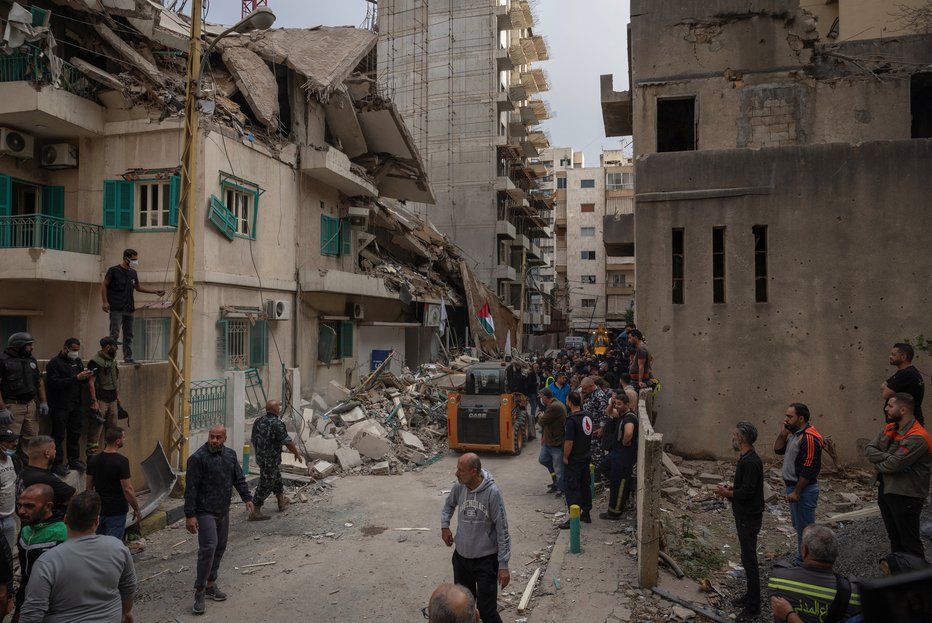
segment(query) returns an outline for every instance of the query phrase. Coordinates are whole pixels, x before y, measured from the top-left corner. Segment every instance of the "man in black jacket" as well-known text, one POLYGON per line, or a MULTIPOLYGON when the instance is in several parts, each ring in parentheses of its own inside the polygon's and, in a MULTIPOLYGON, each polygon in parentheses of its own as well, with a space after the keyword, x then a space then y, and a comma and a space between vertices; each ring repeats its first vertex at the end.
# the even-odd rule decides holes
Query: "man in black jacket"
POLYGON ((235 487, 250 514, 254 511, 252 497, 236 454, 233 450, 224 446, 227 436, 224 425, 217 425, 209 430, 208 442, 199 448, 187 461, 184 513, 188 532, 198 535, 199 544, 193 613, 201 615, 206 611, 205 598, 223 602, 228 597, 216 585, 219 566, 226 548, 229 529, 229 513, 232 490, 235 487))
POLYGON ((735 600, 737 605, 743 606, 737 621, 752 620, 760 614, 760 577, 756 549, 758 535, 761 529, 764 506, 763 485, 763 464, 753 447, 758 435, 756 428, 750 422, 740 421, 732 433, 732 448, 740 454, 737 464, 733 486, 717 486, 716 495, 731 500, 741 552, 741 560, 746 572, 747 592, 744 596, 735 600))
POLYGON ((65 455, 67 450, 68 467, 81 471, 85 470, 85 464, 81 462, 79 445, 83 424, 82 403, 87 381, 93 374, 86 370, 80 356, 80 341, 72 336, 66 340, 60 353, 50 359, 46 367, 46 379, 52 427, 52 435, 55 440, 56 453, 52 470, 55 475, 66 476, 70 471, 64 464, 65 455))
POLYGON ((52 518, 56 521, 63 520, 69 501, 77 491, 71 486, 50 472, 50 468, 54 461, 56 450, 54 441, 50 436, 40 435, 31 439, 27 447, 28 463, 20 472, 21 490, 36 484, 48 485, 52 490, 54 495, 52 511, 52 518))

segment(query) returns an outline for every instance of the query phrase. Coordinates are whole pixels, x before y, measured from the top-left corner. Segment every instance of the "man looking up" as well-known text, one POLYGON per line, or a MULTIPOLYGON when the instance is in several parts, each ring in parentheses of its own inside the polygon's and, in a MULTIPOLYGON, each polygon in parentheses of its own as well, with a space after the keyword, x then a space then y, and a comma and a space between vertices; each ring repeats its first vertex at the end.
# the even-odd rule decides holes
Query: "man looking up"
POLYGON ((136 270, 139 266, 138 253, 132 249, 126 249, 123 253, 122 263, 108 268, 101 285, 102 310, 109 314, 110 326, 110 335, 115 342, 119 339, 121 327, 123 334, 123 353, 125 362, 134 363, 132 348, 133 337, 134 291, 164 296, 165 290, 151 290, 141 287, 136 270))

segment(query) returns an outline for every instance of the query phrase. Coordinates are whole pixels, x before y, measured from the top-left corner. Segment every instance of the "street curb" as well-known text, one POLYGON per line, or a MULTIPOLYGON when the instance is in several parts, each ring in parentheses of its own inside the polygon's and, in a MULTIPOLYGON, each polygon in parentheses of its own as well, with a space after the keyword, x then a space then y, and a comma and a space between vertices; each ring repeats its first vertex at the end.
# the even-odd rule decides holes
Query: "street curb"
MULTIPOLYGON (((554 580, 560 581, 562 570, 566 556, 569 552, 570 539, 569 536, 569 530, 559 530, 556 540, 553 545, 550 557, 547 564, 546 571, 541 578, 535 593, 539 595, 551 592, 555 594, 559 591, 554 580)), ((534 623, 539 617, 534 616, 533 609, 527 618, 527 623, 534 623)))

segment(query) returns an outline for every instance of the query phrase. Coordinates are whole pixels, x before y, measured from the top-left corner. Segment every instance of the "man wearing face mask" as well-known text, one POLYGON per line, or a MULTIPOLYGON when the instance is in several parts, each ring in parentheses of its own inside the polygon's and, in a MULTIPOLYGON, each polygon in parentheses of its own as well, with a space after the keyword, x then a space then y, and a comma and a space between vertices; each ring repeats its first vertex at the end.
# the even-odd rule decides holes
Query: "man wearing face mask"
POLYGON ((50 359, 46 367, 46 377, 48 389, 53 438, 56 444, 56 455, 52 473, 65 477, 69 472, 64 463, 66 449, 69 468, 84 471, 85 465, 80 460, 79 443, 83 425, 82 408, 83 392, 92 373, 85 369, 80 357, 80 341, 73 337, 66 340, 63 348, 58 355, 50 359))
POLYGON ((8 427, 20 436, 22 457, 25 457, 25 448, 29 440, 39 433, 38 416, 45 416, 49 413, 44 382, 40 374, 38 364, 32 354, 35 340, 32 335, 26 332, 16 332, 9 337, 7 347, 0 355, 0 426, 8 427))
POLYGON ((102 308, 105 313, 109 313, 110 323, 110 335, 115 341, 119 338, 121 327, 123 335, 123 348, 124 362, 135 363, 132 352, 134 300, 134 291, 151 294, 155 294, 160 297, 164 296, 165 290, 149 290, 140 285, 136 270, 139 266, 138 253, 132 249, 126 249, 123 253, 122 262, 118 265, 110 267, 105 275, 101 285, 102 308))
POLYGON ((63 519, 68 503, 75 493, 75 488, 69 485, 51 473, 50 468, 53 463, 55 455, 55 442, 50 436, 40 435, 31 439, 27 447, 28 455, 28 463, 21 472, 21 490, 36 484, 42 484, 50 486, 54 493, 52 512, 54 519, 59 520, 63 519))
POLYGON ((91 402, 90 406, 92 418, 88 430, 86 441, 86 454, 88 459, 99 451, 103 431, 105 427, 117 426, 118 420, 119 392, 118 388, 119 372, 116 356, 118 342, 111 335, 100 339, 101 350, 91 358, 88 364, 88 370, 94 375, 90 378, 89 385, 91 402))

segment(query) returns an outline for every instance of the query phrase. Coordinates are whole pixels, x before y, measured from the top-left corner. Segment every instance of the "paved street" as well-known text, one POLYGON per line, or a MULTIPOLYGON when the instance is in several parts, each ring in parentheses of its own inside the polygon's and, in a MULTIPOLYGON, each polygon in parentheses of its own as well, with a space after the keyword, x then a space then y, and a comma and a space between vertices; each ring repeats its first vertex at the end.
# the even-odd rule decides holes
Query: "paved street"
MULTIPOLYGON (((278 514, 273 503, 267 506, 275 518, 269 522, 247 523, 242 503, 234 509, 229 547, 224 559, 218 584, 231 596, 225 603, 208 602, 207 615, 198 620, 224 620, 230 623, 280 620, 295 618, 323 623, 367 620, 394 621, 417 620, 433 588, 442 581, 452 581, 451 550, 443 545, 439 536, 439 514, 444 498, 440 491, 450 489, 457 455, 451 452, 440 461, 420 471, 396 476, 361 476, 338 479, 331 491, 278 514), (242 569, 244 565, 274 561, 274 565, 242 569), (430 531, 403 531, 397 529, 428 527, 430 531), (333 536, 313 537, 333 532, 333 536)), ((524 565, 558 537, 549 514, 562 509, 561 500, 545 493, 546 473, 537 462, 538 443, 534 440, 520 457, 483 457, 483 467, 489 469, 504 492, 513 539, 512 582, 499 602, 512 604, 502 614, 504 621, 514 621, 519 596, 536 565, 524 565)), ((149 623, 195 620, 191 610, 197 537, 186 533, 181 522, 149 538, 145 552, 137 557, 137 573, 142 581, 137 598, 137 620, 149 623)))

